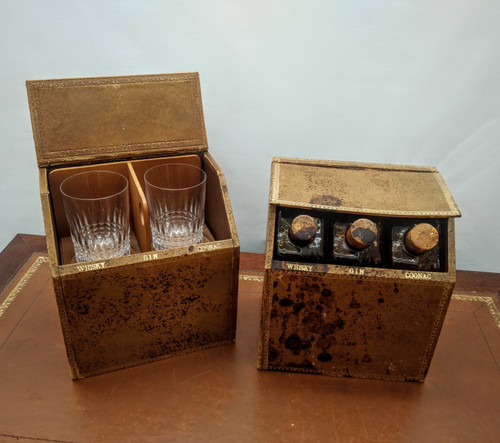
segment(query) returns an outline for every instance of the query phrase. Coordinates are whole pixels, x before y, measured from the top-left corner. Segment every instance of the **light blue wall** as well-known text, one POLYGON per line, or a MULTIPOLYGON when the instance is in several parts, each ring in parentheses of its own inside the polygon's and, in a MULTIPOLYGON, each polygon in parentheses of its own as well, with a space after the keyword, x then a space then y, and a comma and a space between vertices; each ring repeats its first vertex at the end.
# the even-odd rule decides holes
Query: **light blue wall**
POLYGON ((430 165, 438 167, 464 215, 457 222, 457 268, 500 272, 500 233, 495 221, 500 219, 499 188, 500 153, 500 4, 499 0, 343 1, 239 1, 230 0, 208 1, 107 1, 3 0, 0 4, 0 168, 0 250, 19 232, 43 234, 36 164, 24 80, 34 79, 200 71, 209 149, 225 171, 243 251, 264 252, 271 157, 280 156, 391 163, 430 165))

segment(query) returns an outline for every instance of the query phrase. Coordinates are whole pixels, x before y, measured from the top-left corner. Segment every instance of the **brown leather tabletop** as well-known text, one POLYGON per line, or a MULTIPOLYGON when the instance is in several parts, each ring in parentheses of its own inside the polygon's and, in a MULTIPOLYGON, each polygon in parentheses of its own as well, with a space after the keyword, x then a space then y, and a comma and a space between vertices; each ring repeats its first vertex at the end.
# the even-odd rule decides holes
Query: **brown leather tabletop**
POLYGON ((4 286, 0 296, 0 442, 20 441, 95 442, 171 442, 280 442, 350 441, 369 442, 403 441, 420 442, 489 442, 500 441, 500 353, 499 274, 459 272, 457 284, 425 383, 395 382, 327 377, 318 375, 257 371, 256 367, 262 284, 263 255, 241 254, 237 343, 76 381, 70 377, 47 258, 43 250, 43 237, 20 236, 0 255, 0 284, 4 286))

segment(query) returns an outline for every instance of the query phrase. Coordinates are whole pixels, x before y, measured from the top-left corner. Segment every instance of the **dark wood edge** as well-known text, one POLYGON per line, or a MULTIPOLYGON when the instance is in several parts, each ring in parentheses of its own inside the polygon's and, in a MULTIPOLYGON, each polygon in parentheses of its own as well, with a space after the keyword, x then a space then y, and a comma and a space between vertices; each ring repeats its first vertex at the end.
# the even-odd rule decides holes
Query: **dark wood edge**
POLYGON ((44 236, 25 234, 17 234, 13 239, 0 254, 0 294, 33 253, 47 253, 46 241, 44 236))
POLYGON ((265 259, 265 255, 257 253, 240 253, 240 272, 262 272, 263 274, 264 269, 265 259))
POLYGON ((469 271, 457 271, 457 277, 455 287, 455 291, 472 291, 494 293, 500 296, 500 273, 469 271))

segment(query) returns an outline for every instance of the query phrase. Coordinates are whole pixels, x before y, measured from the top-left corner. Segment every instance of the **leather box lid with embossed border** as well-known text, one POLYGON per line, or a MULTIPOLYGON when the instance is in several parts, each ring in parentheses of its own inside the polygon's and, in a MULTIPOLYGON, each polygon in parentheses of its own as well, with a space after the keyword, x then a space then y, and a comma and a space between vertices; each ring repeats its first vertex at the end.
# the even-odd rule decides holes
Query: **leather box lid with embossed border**
POLYGON ((276 205, 329 210, 346 213, 403 217, 428 217, 447 218, 460 216, 460 212, 440 174, 435 167, 427 167, 313 160, 282 158, 273 158, 271 180, 270 203, 276 205))
POLYGON ((150 75, 26 81, 38 166, 77 164, 115 159, 129 159, 154 155, 197 153, 208 150, 198 73, 181 73, 150 75))

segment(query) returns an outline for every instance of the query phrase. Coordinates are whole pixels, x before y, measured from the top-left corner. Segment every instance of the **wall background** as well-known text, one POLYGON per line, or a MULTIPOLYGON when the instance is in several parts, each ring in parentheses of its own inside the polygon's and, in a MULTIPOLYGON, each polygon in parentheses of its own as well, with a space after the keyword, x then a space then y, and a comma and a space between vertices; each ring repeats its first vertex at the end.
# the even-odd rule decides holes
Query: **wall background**
POLYGON ((111 1, 3 0, 0 4, 0 206, 0 249, 4 248, 16 233, 44 234, 39 200, 37 168, 24 80, 35 79, 200 71, 205 116, 210 150, 225 172, 243 251, 264 252, 271 157, 280 156, 437 166, 463 214, 457 222, 457 269, 500 272, 499 254, 500 184, 500 3, 496 0, 347 1, 257 0, 244 2, 191 0, 111 1))

